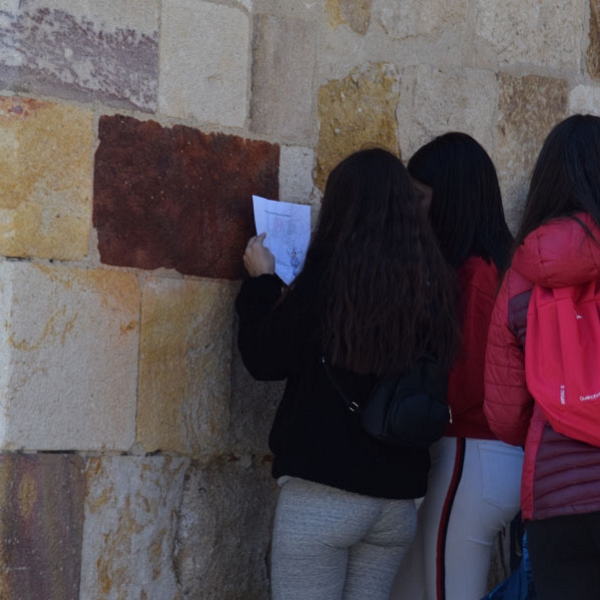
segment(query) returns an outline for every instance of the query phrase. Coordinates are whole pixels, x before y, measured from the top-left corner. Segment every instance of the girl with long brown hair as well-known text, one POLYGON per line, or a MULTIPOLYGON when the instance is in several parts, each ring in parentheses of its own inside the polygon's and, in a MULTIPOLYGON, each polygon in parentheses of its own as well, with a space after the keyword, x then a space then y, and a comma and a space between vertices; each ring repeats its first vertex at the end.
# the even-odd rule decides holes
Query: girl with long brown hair
POLYGON ((340 387, 359 404, 367 398, 377 376, 406 371, 426 351, 450 366, 457 346, 458 330, 454 304, 453 277, 443 259, 401 161, 387 150, 373 148, 354 153, 339 164, 329 176, 316 229, 302 271, 286 291, 274 273, 274 258, 263 245, 264 234, 250 240, 243 259, 250 276, 243 284, 236 303, 240 319, 238 343, 244 362, 252 375, 259 379, 288 379, 269 439, 274 456, 273 473, 281 488, 273 532, 271 575, 273 600, 347 600, 354 599, 387 600, 396 568, 413 536, 416 518, 413 499, 424 495, 429 465, 428 450, 385 444, 367 435, 342 401, 322 365, 320 357, 325 356, 340 387))

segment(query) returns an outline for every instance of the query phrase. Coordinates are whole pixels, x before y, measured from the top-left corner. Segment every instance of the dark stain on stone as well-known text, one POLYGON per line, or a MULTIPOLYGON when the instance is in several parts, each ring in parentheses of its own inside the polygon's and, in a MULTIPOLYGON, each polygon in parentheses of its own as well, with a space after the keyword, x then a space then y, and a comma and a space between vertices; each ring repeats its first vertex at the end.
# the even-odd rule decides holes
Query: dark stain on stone
POLYGON ((0 559, 2 567, 2 590, 8 593, 6 597, 33 600, 79 600, 85 488, 83 473, 85 462, 81 457, 73 455, 45 454, 30 455, 24 454, 1 454, 0 459, 0 474, 3 485, 0 491, 0 559))
POLYGON ((278 198, 279 145, 221 134, 205 134, 191 127, 178 126, 168 129, 153 121, 143 122, 130 117, 118 115, 101 117, 99 125, 99 145, 95 158, 94 199, 93 223, 98 233, 98 244, 102 262, 106 264, 144 269, 172 268, 184 274, 227 279, 238 279, 244 276, 241 257, 247 240, 254 232, 251 195, 255 194, 274 199, 278 198))

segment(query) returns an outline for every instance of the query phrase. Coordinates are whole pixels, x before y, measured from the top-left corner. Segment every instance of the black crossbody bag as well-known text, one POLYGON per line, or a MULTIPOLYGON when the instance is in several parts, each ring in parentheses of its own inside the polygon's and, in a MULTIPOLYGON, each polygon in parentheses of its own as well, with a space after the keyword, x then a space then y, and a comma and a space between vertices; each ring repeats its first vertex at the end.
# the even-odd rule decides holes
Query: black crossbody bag
POLYGON ((361 404, 350 400, 340 387, 323 356, 321 360, 325 371, 335 390, 349 410, 358 415, 363 430, 380 441, 393 444, 419 448, 426 448, 442 437, 451 416, 447 402, 448 370, 442 367, 434 357, 426 355, 417 361, 413 368, 398 376, 386 376, 378 378, 366 402, 361 404))

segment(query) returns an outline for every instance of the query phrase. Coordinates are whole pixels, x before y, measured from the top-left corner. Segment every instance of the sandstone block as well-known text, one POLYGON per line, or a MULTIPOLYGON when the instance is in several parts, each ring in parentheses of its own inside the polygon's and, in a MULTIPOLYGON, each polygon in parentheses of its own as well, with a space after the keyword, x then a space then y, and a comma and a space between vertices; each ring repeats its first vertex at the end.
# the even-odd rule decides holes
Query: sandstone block
POLYGON ((315 154, 313 150, 308 148, 293 146, 282 146, 280 150, 279 185, 280 191, 280 195, 279 199, 284 201, 306 203, 310 201, 314 195, 314 185, 312 177, 312 173, 315 166, 315 154))
POLYGON ((314 24, 299 19, 270 17, 265 15, 258 15, 255 19, 255 32, 251 111, 251 127, 253 131, 296 141, 306 141, 314 137, 315 125, 313 110, 313 88, 312 84, 316 53, 316 37, 314 24))
POLYGON ((266 382, 254 380, 244 367, 237 349, 233 354, 231 385, 232 387, 229 428, 230 446, 235 453, 242 454, 267 455, 271 452, 268 447, 268 437, 275 413, 284 391, 285 382, 266 382))
POLYGON ((116 4, 110 0, 77 3, 66 0, 27 0, 27 2, 11 2, 7 4, 0 21, 0 34, 3 50, 0 54, 0 84, 5 88, 33 93, 87 101, 100 100, 109 105, 153 111, 157 101, 159 0, 123 0, 116 4))
POLYGON ((461 131, 471 135, 492 155, 494 147, 494 136, 495 116, 498 94, 498 86, 495 73, 487 70, 448 67, 442 68, 426 65, 422 65, 403 74, 402 93, 398 110, 398 124, 403 156, 406 160, 421 146, 435 137, 449 131, 461 131))
POLYGON ((0 454, 0 545, 1 551, 0 598, 15 600, 79 600, 81 557, 85 486, 83 471, 85 467, 84 460, 75 455, 43 454, 28 455, 18 454, 0 454))
POLYGON ((0 99, 0 254, 15 257, 32 257, 76 260, 85 257, 88 251, 92 206, 90 191, 92 172, 92 155, 94 140, 92 113, 78 108, 21 98, 4 98, 0 99))
POLYGON ((502 190, 507 221, 512 229, 516 231, 525 202, 531 173, 544 140, 552 127, 566 116, 568 101, 568 83, 563 80, 531 75, 523 77, 516 77, 502 72, 499 77, 500 95, 498 105, 497 148, 495 161, 502 190))
POLYGON ((138 441, 148 453, 159 450, 191 455, 208 454, 227 447, 227 437, 231 383, 231 368, 233 304, 237 286, 227 282, 206 280, 196 281, 151 278, 145 281, 142 294, 141 352, 137 428, 138 441))
POLYGON ((140 294, 136 278, 129 273, 35 265, 22 262, 2 262, 0 266, 0 356, 1 371, 0 384, 1 407, 0 446, 5 449, 72 450, 128 449, 134 443, 140 294))
POLYGON ((462 30, 467 17, 467 0, 454 0, 450 3, 446 0, 405 0, 401 2, 394 0, 379 0, 373 10, 375 19, 389 36, 397 41, 418 36, 434 36, 439 36, 450 30, 462 30))
POLYGON ((509 0, 500 4, 494 0, 477 0, 475 8, 476 33, 487 41, 495 51, 501 64, 509 64, 522 63, 551 68, 570 68, 577 71, 579 63, 582 40, 582 24, 585 20, 585 6, 583 1, 569 2, 523 2, 519 0, 509 0))
POLYGON ((240 9, 197 0, 164 0, 162 9, 159 105, 161 111, 176 117, 188 118, 230 126, 243 127, 247 115, 250 38, 250 25, 248 15, 240 9))
POLYGON ((99 600, 175 600, 179 597, 176 577, 173 566, 173 548, 186 468, 188 463, 187 459, 160 456, 148 457, 119 456, 89 459, 85 474, 87 485, 82 551, 81 598, 99 600))
POLYGON ((586 63, 587 69, 591 77, 596 80, 600 80, 600 0, 589 0, 590 12, 588 38, 589 42, 586 54, 586 63))
POLYGON ((330 26, 334 28, 346 23, 354 32, 361 34, 365 34, 370 24, 372 0, 326 0, 325 7, 329 18, 330 26))
POLYGON ((182 596, 207 600, 268 600, 268 589, 266 555, 270 537, 270 529, 276 495, 276 486, 268 473, 271 465, 243 456, 232 455, 207 462, 193 461, 187 474, 177 537, 176 567, 180 577, 182 596))
POLYGON ((269 198, 278 198, 279 145, 220 134, 204 134, 195 129, 179 126, 164 128, 154 121, 141 122, 133 118, 118 116, 101 118, 99 128, 100 143, 95 159, 93 223, 97 229, 99 249, 102 263, 144 269, 173 268, 185 274, 228 279, 239 279, 245 276, 241 258, 248 238, 255 234, 251 196, 255 194, 269 198))
POLYGON ((399 76, 395 66, 385 63, 378 63, 355 69, 342 80, 334 80, 321 87, 318 93, 318 113, 320 124, 319 139, 316 151, 317 157, 317 164, 315 172, 315 184, 322 190, 330 170, 343 158, 367 144, 376 144, 384 146, 398 153, 397 126, 395 111, 399 100, 399 76))

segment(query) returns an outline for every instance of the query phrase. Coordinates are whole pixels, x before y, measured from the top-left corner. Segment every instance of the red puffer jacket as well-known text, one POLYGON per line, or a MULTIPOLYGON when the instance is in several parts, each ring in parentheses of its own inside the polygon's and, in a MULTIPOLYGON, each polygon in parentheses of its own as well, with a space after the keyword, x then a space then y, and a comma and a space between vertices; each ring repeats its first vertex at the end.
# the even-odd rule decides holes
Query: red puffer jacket
POLYGON ((452 422, 448 425, 445 436, 466 437, 480 439, 495 439, 496 437, 490 429, 483 413, 484 383, 484 363, 487 332, 499 283, 499 275, 496 266, 480 257, 472 256, 458 270, 458 274, 461 291, 462 327, 462 346, 451 371, 448 386, 448 403, 452 412, 452 422))
MULTIPOLYGON (((521 494, 521 506, 524 519, 539 520, 561 515, 589 513, 600 510, 600 448, 570 439, 553 431, 540 408, 530 396, 526 385, 523 350, 525 343, 529 297, 534 283, 553 288, 579 284, 600 278, 600 245, 593 240, 578 221, 569 217, 551 221, 531 233, 517 250, 504 279, 493 310, 486 351, 484 411, 491 429, 502 440, 511 444, 525 446, 521 494)), ((600 230, 588 215, 580 214, 575 217, 587 226, 596 238, 600 241, 600 230)))

